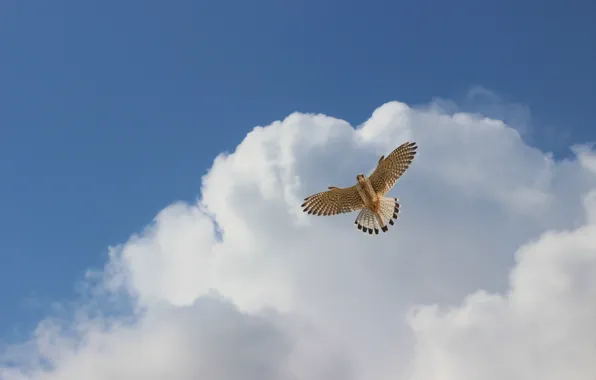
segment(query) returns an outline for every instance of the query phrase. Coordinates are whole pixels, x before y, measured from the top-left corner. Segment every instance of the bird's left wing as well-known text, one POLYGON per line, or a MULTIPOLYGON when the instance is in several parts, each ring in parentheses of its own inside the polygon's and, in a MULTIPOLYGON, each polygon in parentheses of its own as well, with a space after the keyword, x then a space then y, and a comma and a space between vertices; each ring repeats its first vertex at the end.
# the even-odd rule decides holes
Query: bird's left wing
POLYGON ((392 188, 400 177, 405 173, 415 156, 417 147, 416 142, 406 142, 398 147, 385 158, 381 157, 375 170, 369 177, 371 184, 377 195, 383 196, 392 188))
POLYGON ((364 207, 364 203, 357 190, 356 185, 346 188, 337 188, 335 187, 330 190, 311 195, 304 200, 307 201, 300 206, 305 208, 303 211, 313 215, 322 216, 335 215, 341 213, 345 213, 362 209, 364 207))

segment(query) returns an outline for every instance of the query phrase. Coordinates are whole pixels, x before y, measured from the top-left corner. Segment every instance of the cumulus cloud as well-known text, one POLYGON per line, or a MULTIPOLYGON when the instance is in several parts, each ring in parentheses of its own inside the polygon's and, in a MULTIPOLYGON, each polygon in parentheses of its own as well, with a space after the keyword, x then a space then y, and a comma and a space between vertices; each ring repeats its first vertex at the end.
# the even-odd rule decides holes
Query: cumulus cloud
POLYGON ((413 379, 513 379, 591 379, 596 373, 596 265, 596 226, 593 216, 596 211, 595 192, 585 198, 590 223, 572 231, 546 232, 537 241, 526 244, 517 252, 518 262, 510 277, 510 287, 505 294, 491 294, 484 291, 477 291, 466 298, 461 306, 446 310, 433 306, 423 307, 412 316, 410 323, 416 333, 417 347, 416 364, 413 379))
POLYGON ((110 257, 91 299, 74 317, 58 323, 54 317, 42 322, 29 342, 5 348, 1 379, 280 379, 475 379, 593 379, 596 341, 596 167, 596 156, 589 146, 574 147, 575 158, 556 162, 551 155, 525 144, 518 131, 501 121, 467 113, 448 114, 435 107, 414 108, 393 101, 379 107, 365 123, 356 127, 329 116, 295 113, 268 126, 254 128, 230 155, 219 155, 204 178, 197 204, 175 203, 161 211, 147 228, 109 251, 110 257), (370 173, 379 158, 407 139, 420 145, 415 161, 390 194, 401 199, 403 213, 388 233, 372 237, 356 232, 353 214, 325 217, 306 216, 299 207, 304 197, 332 186, 352 186, 358 173, 370 173), (128 302, 134 306, 126 316, 110 312, 96 300, 101 297, 128 302))

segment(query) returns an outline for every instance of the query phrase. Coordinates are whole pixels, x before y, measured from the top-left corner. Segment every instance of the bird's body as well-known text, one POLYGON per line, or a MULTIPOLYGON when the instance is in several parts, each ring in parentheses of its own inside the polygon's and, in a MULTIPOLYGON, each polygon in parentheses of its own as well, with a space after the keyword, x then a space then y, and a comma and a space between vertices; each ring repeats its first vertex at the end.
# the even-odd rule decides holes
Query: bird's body
POLYGON ((385 196, 407 169, 413 160, 417 147, 415 143, 406 142, 398 147, 386 157, 381 157, 374 172, 368 178, 361 174, 357 175, 357 183, 353 186, 346 188, 341 188, 330 186, 328 191, 315 194, 305 198, 304 211, 314 215, 330 215, 361 210, 355 222, 359 229, 370 234, 374 232, 378 234, 380 228, 383 232, 387 232, 387 223, 394 225, 393 219, 397 219, 400 206, 398 199, 385 196))
POLYGON ((377 212, 379 207, 379 198, 371 184, 369 179, 362 175, 357 177, 358 184, 357 185, 357 190, 364 203, 365 207, 369 208, 372 212, 377 212))
POLYGON ((386 226, 380 213, 381 209, 381 198, 377 194, 372 186, 370 180, 362 175, 357 176, 357 190, 363 202, 365 207, 371 211, 376 217, 378 217, 382 227, 386 226))

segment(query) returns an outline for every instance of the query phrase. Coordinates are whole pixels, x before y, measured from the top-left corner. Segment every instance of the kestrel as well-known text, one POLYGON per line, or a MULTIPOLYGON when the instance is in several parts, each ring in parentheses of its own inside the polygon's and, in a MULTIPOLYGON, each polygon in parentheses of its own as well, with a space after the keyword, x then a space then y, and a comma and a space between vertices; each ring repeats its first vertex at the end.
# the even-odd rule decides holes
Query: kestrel
POLYGON ((395 184, 408 168, 415 156, 417 147, 415 142, 405 142, 387 156, 381 156, 373 173, 367 178, 362 174, 356 175, 357 183, 351 187, 341 188, 330 186, 328 191, 321 192, 305 198, 306 202, 301 205, 304 209, 303 211, 318 216, 325 216, 361 210, 355 221, 357 228, 365 233, 379 233, 379 229, 386 233, 388 229, 387 222, 392 225, 398 216, 400 206, 398 198, 386 197, 385 195, 395 184))

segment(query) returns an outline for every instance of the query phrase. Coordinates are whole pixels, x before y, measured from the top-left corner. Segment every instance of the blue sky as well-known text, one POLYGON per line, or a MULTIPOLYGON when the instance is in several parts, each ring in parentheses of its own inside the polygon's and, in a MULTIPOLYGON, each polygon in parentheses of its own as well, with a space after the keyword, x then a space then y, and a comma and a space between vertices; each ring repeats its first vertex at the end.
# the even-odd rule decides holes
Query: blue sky
POLYGON ((422 105, 437 97, 451 99, 468 108, 484 106, 466 100, 467 92, 478 85, 497 93, 505 102, 527 106, 531 110, 532 140, 537 145, 564 155, 571 142, 596 140, 596 69, 596 25, 592 22, 596 4, 587 0, 542 3, 538 1, 363 2, 277 1, 245 2, 74 1, 26 2, 9 0, 0 3, 0 105, 0 170, 2 174, 0 265, 0 339, 14 340, 44 315, 50 301, 72 297, 74 286, 88 268, 104 265, 108 246, 121 243, 151 220, 157 211, 175 200, 194 200, 199 192, 201 177, 219 152, 233 150, 251 128, 286 116, 293 111, 320 112, 348 120, 355 125, 364 121, 376 107, 391 99, 422 105))

